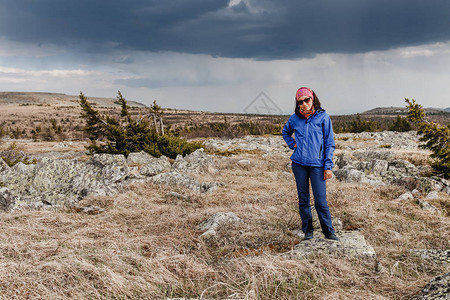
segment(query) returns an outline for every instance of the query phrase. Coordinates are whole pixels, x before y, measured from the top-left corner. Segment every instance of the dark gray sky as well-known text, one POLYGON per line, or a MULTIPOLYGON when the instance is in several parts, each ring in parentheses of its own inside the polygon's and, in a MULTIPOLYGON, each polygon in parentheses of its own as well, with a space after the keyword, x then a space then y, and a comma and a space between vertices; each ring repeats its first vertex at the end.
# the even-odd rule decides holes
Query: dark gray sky
MULTIPOLYGON (((420 47, 427 45, 445 45, 450 39, 450 0, 419 1, 415 0, 307 0, 281 0, 277 1, 259 0, 107 0, 0 0, 0 64, 4 69, 0 74, 8 84, 7 74, 17 74, 18 70, 82 70, 89 73, 128 74, 127 76, 115 76, 106 87, 117 90, 113 85, 154 90, 155 96, 161 96, 161 88, 186 87, 185 92, 195 93, 195 87, 206 86, 210 88, 220 85, 221 78, 209 77, 225 65, 235 65, 235 73, 245 73, 240 62, 250 59, 253 63, 248 72, 258 63, 267 63, 264 72, 270 72, 267 64, 276 61, 292 61, 292 67, 300 67, 299 62, 306 63, 310 60, 320 59, 321 55, 329 55, 347 74, 357 69, 360 75, 366 76, 376 70, 367 64, 367 53, 395 53, 396 49, 412 48, 418 60, 395 60, 392 71, 398 70, 403 65, 423 67, 423 58, 433 56, 420 47), (164 73, 165 68, 157 54, 163 55, 166 66, 188 75, 180 79, 164 73), (158 68, 157 75, 147 76, 141 66, 158 68), (168 58, 167 53, 173 53, 173 59, 168 58), (187 58, 197 63, 185 62, 187 58)), ((319 78, 311 80, 334 64, 320 67, 314 63, 309 65, 309 71, 298 75, 297 83, 286 66, 280 71, 289 78, 276 84, 295 86, 303 82, 317 85, 319 78)), ((255 96, 270 85, 270 77, 257 84, 251 78, 255 96)), ((214 106, 209 107, 204 100, 205 110, 214 110, 214 106)), ((0 81, 0 88, 8 89, 8 85, 0 81)), ((35 88, 47 89, 43 83, 35 88)), ((210 90, 204 97, 216 94, 210 90)), ((196 97, 189 93, 191 101, 196 97)), ((439 53, 447 53, 440 48, 439 53)), ((371 93, 370 88, 363 93, 371 93)), ((12 84, 11 89, 19 88, 12 84)))
POLYGON ((0 35, 14 41, 55 44, 65 46, 82 45, 86 51, 103 52, 106 48, 154 51, 170 51, 238 58, 261 58, 266 59, 297 58, 319 53, 355 53, 436 42, 450 39, 450 0, 340 0, 308 0, 248 1, 229 7, 229 0, 131 0, 64 0, 0 0, 0 35))

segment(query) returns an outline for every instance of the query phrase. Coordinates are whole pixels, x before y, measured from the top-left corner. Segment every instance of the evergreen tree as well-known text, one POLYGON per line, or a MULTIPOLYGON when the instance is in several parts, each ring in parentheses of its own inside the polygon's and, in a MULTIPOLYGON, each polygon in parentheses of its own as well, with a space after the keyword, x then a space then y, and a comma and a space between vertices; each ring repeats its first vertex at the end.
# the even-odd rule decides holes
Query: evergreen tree
POLYGON ((398 117, 394 120, 389 128, 389 130, 394 131, 403 132, 410 131, 411 129, 411 125, 408 121, 407 118, 404 118, 399 115, 396 116, 398 117))
POLYGON ((358 113, 355 119, 350 122, 349 131, 352 132, 356 133, 365 132, 373 132, 377 130, 380 127, 378 123, 374 121, 368 120, 362 120, 362 119, 359 113, 358 113))
POLYGON ((442 174, 446 178, 450 178, 450 125, 444 126, 425 120, 425 113, 422 105, 416 103, 414 99, 410 100, 405 97, 405 102, 407 103, 408 113, 407 119, 418 126, 418 132, 421 136, 419 140, 425 142, 419 146, 432 151, 431 157, 435 159, 431 166, 438 172, 442 174))
MULTIPOLYGON (((201 142, 188 142, 184 139, 172 136, 160 136, 154 127, 150 126, 149 118, 141 117, 138 121, 132 118, 126 101, 119 90, 116 103, 121 104, 121 111, 119 120, 107 115, 101 115, 97 110, 93 109, 91 104, 87 100, 83 93, 80 93, 80 105, 82 109, 81 117, 87 121, 84 130, 89 136, 91 143, 88 147, 89 153, 98 153, 121 154, 128 156, 129 153, 143 151, 157 157, 164 155, 174 159, 178 154, 185 155, 190 153, 203 146, 201 142)), ((154 105, 160 108, 154 100, 154 105)))

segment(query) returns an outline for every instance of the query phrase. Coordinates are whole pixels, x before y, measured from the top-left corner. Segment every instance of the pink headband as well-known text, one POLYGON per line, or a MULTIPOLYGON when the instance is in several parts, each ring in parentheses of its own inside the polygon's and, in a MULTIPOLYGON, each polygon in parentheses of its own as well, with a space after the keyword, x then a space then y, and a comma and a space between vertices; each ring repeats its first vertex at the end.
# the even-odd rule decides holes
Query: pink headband
POLYGON ((308 96, 312 98, 314 101, 314 98, 313 93, 311 89, 306 87, 302 87, 298 89, 296 95, 296 101, 298 101, 300 97, 304 96, 308 96))

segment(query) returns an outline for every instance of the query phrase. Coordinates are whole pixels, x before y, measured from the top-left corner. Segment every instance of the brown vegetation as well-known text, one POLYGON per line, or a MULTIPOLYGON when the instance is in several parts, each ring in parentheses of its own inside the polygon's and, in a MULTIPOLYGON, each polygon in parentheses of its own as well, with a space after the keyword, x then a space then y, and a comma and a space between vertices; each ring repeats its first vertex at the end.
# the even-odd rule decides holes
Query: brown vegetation
MULTIPOLYGON (((86 215, 73 210, 39 211, 25 211, 0 214, 0 292, 4 298, 23 298, 162 299, 169 297, 183 297, 269 299, 344 299, 357 297, 367 299, 405 299, 415 294, 433 277, 450 271, 449 265, 423 261, 409 253, 410 248, 449 249, 450 223, 448 216, 431 215, 419 207, 414 200, 400 201, 394 199, 406 190, 399 187, 374 187, 366 185, 341 183, 332 179, 328 184, 328 196, 331 212, 342 219, 345 229, 358 229, 375 249, 382 267, 355 258, 321 255, 301 260, 284 259, 276 254, 290 249, 300 240, 293 231, 299 228, 300 222, 297 210, 297 198, 294 180, 284 172, 289 159, 268 156, 264 158, 258 153, 237 153, 233 156, 217 160, 218 173, 195 175, 199 180, 224 182, 224 186, 210 194, 197 194, 183 188, 175 188, 147 183, 130 186, 114 197, 93 197, 82 200, 79 205, 98 205, 106 211, 97 215, 86 215), (244 222, 219 228, 217 238, 207 241, 199 239, 201 232, 195 226, 218 211, 234 211, 244 222), (253 167, 249 169, 236 168, 236 162, 243 158, 251 159, 253 167), (165 197, 168 191, 176 191, 189 197, 185 200, 165 197)), ((448 209, 449 199, 441 194, 441 199, 430 202, 442 210, 448 209)))

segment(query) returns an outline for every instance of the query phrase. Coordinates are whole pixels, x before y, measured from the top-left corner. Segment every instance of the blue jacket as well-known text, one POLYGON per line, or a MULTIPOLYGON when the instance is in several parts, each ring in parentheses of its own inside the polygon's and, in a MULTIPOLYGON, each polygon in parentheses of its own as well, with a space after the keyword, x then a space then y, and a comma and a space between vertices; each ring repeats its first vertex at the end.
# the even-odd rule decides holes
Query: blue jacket
POLYGON ((294 162, 304 166, 323 167, 327 170, 331 170, 333 166, 332 157, 335 149, 335 145, 331 119, 324 109, 319 108, 316 113, 307 119, 293 114, 283 128, 282 133, 284 139, 290 149, 295 150, 290 158, 294 162), (295 141, 292 137, 293 132, 295 132, 295 141), (296 143, 297 147, 293 148, 296 143))

